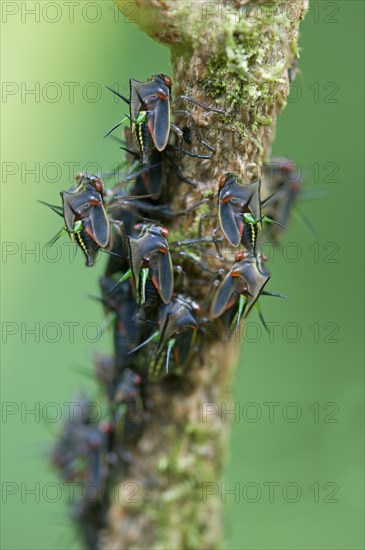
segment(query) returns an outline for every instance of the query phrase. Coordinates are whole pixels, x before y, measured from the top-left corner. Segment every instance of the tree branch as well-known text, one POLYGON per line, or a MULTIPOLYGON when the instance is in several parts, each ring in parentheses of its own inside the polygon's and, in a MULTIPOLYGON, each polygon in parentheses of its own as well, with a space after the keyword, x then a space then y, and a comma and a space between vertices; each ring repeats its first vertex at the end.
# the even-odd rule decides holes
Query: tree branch
MULTIPOLYGON (((184 156, 180 159, 183 172, 198 182, 196 189, 176 184, 171 199, 171 206, 179 211, 208 195, 216 198, 219 178, 225 173, 234 172, 246 183, 260 172, 263 161, 269 156, 277 117, 285 105, 289 89, 289 75, 297 56, 298 26, 307 8, 307 0, 262 2, 228 1, 224 3, 181 0, 134 0, 138 10, 138 26, 151 37, 169 47, 173 66, 174 96, 184 93, 200 101, 225 110, 224 114, 208 113, 197 106, 189 107, 205 139, 217 149, 210 160, 202 161, 184 156)), ((117 484, 117 497, 110 507, 107 525, 100 534, 101 545, 108 549, 219 549, 222 543, 219 498, 217 494, 203 502, 203 484, 216 482, 220 479, 229 437, 227 426, 217 414, 203 423, 202 403, 229 403, 231 399, 231 384, 237 356, 237 342, 228 342, 216 335, 207 335, 203 346, 184 377, 151 385, 147 389, 143 436, 126 447, 130 465, 127 472, 121 472, 117 484), (126 487, 136 488, 135 503, 126 498, 126 487)), ((205 211, 203 207, 189 216, 174 221, 169 228, 172 241, 197 237, 198 218, 205 211)), ((186 286, 195 297, 206 301, 209 276, 198 289, 190 269, 186 286)), ((119 8, 128 16, 130 12, 131 1, 119 0, 119 8)), ((210 260, 211 269, 218 267, 214 260, 210 260)), ((215 226, 207 226, 206 232, 215 226)))

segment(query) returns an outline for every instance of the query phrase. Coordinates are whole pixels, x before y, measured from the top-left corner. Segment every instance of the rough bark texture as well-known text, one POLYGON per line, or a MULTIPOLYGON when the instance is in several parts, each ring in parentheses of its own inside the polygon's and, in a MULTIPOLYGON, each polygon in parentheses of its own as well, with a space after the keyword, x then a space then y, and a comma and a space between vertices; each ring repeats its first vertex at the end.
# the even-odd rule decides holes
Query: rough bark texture
MULTIPOLYGON (((181 161, 184 173, 199 182, 195 189, 181 184, 173 200, 173 208, 181 209, 207 196, 216 196, 219 177, 226 172, 233 172, 247 182, 260 171, 261 164, 269 155, 275 131, 276 118, 285 105, 289 89, 289 74, 297 55, 298 27, 307 7, 307 0, 292 2, 264 2, 228 1, 224 3, 182 0, 134 0, 138 10, 138 24, 141 30, 170 48, 173 68, 174 98, 183 92, 205 103, 226 109, 225 114, 209 113, 196 106, 189 107, 206 141, 214 145, 217 151, 208 162, 184 157, 181 161)), ((203 422, 202 403, 230 403, 232 377, 237 357, 237 342, 218 338, 204 347, 178 388, 162 383, 151 386, 148 397, 149 407, 145 414, 143 435, 139 441, 128 448, 131 466, 126 479, 121 471, 108 516, 108 524, 99 537, 105 549, 213 549, 222 547, 219 495, 203 500, 203 483, 219 481, 228 443, 229 430, 218 414, 203 422)), ((194 238, 197 234, 197 220, 208 208, 204 204, 190 215, 179 219, 170 228, 171 240, 194 238)), ((130 0, 119 2, 120 9, 128 16, 131 4, 130 0)), ((203 292, 199 286, 195 289, 191 280, 192 294, 198 297, 203 292)))

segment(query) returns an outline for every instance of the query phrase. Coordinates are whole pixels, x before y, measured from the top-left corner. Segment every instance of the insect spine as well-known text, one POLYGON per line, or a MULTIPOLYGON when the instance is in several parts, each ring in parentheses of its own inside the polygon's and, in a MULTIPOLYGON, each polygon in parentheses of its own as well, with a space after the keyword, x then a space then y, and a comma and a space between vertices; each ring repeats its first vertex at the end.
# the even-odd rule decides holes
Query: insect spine
MULTIPOLYGON (((126 477, 133 466, 128 459, 128 447, 142 436, 146 417, 150 415, 148 395, 151 387, 174 378, 183 382, 193 361, 203 353, 205 345, 216 338, 221 326, 237 330, 241 321, 255 306, 262 319, 259 299, 265 294, 270 275, 265 265, 266 258, 259 249, 259 236, 272 226, 281 207, 277 191, 285 187, 278 175, 270 197, 262 201, 260 180, 242 182, 236 174, 226 174, 223 165, 221 178, 217 183, 217 202, 202 198, 199 203, 179 212, 170 209, 171 185, 192 185, 189 177, 182 175, 178 165, 182 154, 199 160, 209 158, 214 148, 205 142, 191 116, 192 133, 172 125, 170 118, 174 111, 170 105, 171 78, 158 74, 145 83, 130 79, 130 97, 118 96, 130 106, 129 118, 132 129, 125 132, 125 147, 133 160, 132 169, 112 188, 106 188, 107 176, 83 174, 76 176, 76 186, 62 194, 63 207, 50 206, 65 219, 64 229, 82 249, 88 266, 92 266, 98 253, 103 251, 109 254, 105 274, 100 283, 102 295, 101 302, 107 315, 113 319, 115 358, 97 357, 95 367, 97 379, 106 396, 107 418, 95 425, 89 418, 78 418, 74 426, 68 424, 54 453, 54 463, 63 476, 70 475, 84 483, 95 482, 100 486, 102 495, 97 503, 84 500, 77 503, 78 522, 101 525, 107 521, 106 513, 110 488, 116 474, 122 466, 126 477), (193 239, 174 241, 165 226, 174 225, 180 216, 191 216, 204 201, 210 206, 210 214, 199 220, 200 233, 207 220, 211 230, 193 239), (271 208, 270 217, 262 213, 266 208, 271 208), (81 456, 83 460, 78 470, 75 465, 81 456), (234 262, 227 258, 234 249, 234 262), (177 140, 170 135, 171 128, 176 133, 177 140), (137 134, 133 143, 133 128, 137 134), (210 150, 208 157, 202 150, 210 150), (213 324, 216 330, 208 329, 213 324)), ((181 96, 202 108, 207 108, 219 117, 223 110, 202 103, 187 96, 181 96)), ((85 538, 90 548, 90 537, 85 538)))

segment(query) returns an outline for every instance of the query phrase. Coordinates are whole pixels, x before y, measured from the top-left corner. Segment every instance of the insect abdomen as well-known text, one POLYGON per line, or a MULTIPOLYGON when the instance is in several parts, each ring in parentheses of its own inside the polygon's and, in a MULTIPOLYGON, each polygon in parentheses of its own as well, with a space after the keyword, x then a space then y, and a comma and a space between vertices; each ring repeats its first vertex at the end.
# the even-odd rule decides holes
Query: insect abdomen
POLYGON ((83 230, 76 232, 75 237, 76 241, 82 250, 86 258, 86 266, 90 267, 94 265, 97 253, 100 247, 88 234, 86 231, 83 230))
POLYGON ((150 133, 147 124, 142 122, 143 123, 135 124, 134 131, 137 143, 141 153, 142 159, 142 164, 145 165, 149 164, 149 161, 151 154, 154 149, 154 144, 150 133))

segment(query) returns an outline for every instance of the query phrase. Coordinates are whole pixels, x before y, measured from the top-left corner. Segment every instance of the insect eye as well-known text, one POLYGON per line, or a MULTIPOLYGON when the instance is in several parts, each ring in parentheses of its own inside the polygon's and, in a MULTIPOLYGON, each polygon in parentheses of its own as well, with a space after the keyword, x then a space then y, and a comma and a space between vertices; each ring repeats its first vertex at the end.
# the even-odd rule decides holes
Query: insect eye
POLYGON ((169 233, 168 229, 164 227, 163 226, 160 230, 160 234, 165 238, 167 238, 169 233))
POLYGON ((141 384, 142 379, 141 378, 137 373, 136 375, 135 373, 134 378, 133 380, 135 384, 141 384))
POLYGON ((244 259, 244 253, 241 251, 240 251, 235 254, 235 260, 236 262, 240 261, 244 259))
POLYGON ((223 175, 220 179, 219 184, 219 188, 222 189, 225 185, 227 182, 229 178, 229 174, 227 174, 223 175))
POLYGON ((85 174, 81 173, 77 173, 75 176, 75 180, 78 185, 84 180, 85 174))
POLYGON ((103 190, 103 184, 100 178, 95 178, 94 183, 95 188, 98 193, 102 194, 103 190))
POLYGON ((166 86, 170 88, 172 84, 172 81, 170 77, 166 75, 165 74, 163 78, 165 85, 166 83, 166 86))
POLYGON ((112 432, 113 430, 113 428, 110 422, 106 421, 102 421, 99 425, 99 427, 100 431, 104 434, 108 434, 112 432))

